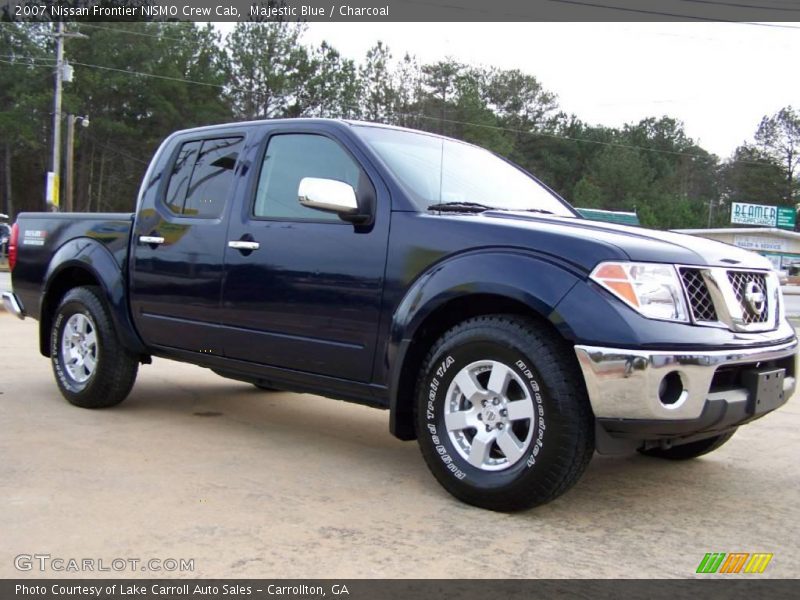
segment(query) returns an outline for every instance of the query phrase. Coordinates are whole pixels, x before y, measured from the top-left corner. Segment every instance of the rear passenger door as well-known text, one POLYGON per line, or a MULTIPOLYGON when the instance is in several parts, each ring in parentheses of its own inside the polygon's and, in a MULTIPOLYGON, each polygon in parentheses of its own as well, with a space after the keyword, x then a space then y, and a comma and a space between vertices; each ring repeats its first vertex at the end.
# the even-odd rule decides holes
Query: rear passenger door
POLYGON ((177 139, 165 150, 166 156, 160 176, 156 175, 157 184, 145 194, 138 214, 132 242, 131 286, 131 303, 136 326, 148 344, 208 354, 223 355, 218 333, 221 285, 227 224, 226 213, 241 173, 239 157, 246 143, 244 130, 226 132, 214 130, 202 136, 177 139))
POLYGON ((256 171, 241 206, 232 211, 225 259, 226 271, 223 289, 223 318, 226 356, 250 362, 362 382, 370 381, 380 312, 389 226, 390 198, 377 173, 368 166, 358 148, 332 131, 273 126, 252 163, 256 171), (361 203, 373 203, 373 221, 365 226, 345 222, 336 215, 302 206, 298 201, 298 185, 304 177, 332 179, 352 185, 361 203))

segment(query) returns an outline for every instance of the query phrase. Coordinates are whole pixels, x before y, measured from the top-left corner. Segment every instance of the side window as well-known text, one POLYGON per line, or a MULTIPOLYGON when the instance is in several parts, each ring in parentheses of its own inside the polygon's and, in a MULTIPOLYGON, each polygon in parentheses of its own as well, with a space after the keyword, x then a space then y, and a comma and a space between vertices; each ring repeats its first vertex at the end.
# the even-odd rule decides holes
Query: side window
POLYGON ((169 183, 166 194, 165 203, 173 213, 180 214, 183 212, 183 207, 189 183, 192 173, 201 145, 200 141, 186 142, 181 146, 171 172, 169 183))
POLYGON ((243 141, 243 137, 234 137, 187 142, 182 145, 172 170, 164 203, 175 213, 185 216, 207 218, 215 218, 220 216, 224 208, 226 199, 234 180, 234 169, 243 141))
POLYGON ((301 179, 305 177, 312 177, 332 179, 347 183, 357 190, 360 176, 360 168, 353 158, 336 142, 326 137, 312 134, 280 134, 272 137, 269 142, 260 173, 253 212, 255 217, 278 218, 305 220, 327 220, 340 223, 339 218, 334 214, 305 207, 298 203, 298 190, 301 179))

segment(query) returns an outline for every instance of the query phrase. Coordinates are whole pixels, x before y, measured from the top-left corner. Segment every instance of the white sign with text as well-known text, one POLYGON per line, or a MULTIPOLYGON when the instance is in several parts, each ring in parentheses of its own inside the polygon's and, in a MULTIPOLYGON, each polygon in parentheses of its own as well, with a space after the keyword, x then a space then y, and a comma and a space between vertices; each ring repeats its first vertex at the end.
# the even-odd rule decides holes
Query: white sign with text
POLYGON ((777 217, 777 206, 772 206, 733 202, 731 210, 731 223, 772 227, 776 227, 777 217))

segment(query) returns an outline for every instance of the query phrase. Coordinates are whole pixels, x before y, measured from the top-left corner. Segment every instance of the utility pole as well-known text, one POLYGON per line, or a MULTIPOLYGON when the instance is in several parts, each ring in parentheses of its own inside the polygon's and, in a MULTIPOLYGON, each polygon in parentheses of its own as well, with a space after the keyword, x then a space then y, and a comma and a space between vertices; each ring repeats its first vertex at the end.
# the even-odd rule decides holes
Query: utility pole
POLYGON ((64 39, 69 38, 85 38, 84 34, 64 32, 63 22, 59 21, 56 25, 56 32, 50 35, 56 39, 56 62, 55 85, 53 117, 53 141, 51 161, 51 169, 47 176, 46 196, 45 200, 48 208, 58 209, 59 201, 61 146, 61 129, 62 90, 64 79, 64 39))
POLYGON ((89 118, 85 116, 79 116, 68 114, 66 118, 67 124, 66 154, 65 167, 65 195, 64 210, 67 212, 74 212, 73 194, 74 190, 73 180, 74 166, 74 138, 75 126, 77 122, 81 122, 83 127, 89 127, 89 118))
POLYGON ((74 140, 75 118, 72 114, 67 114, 67 145, 65 187, 65 195, 64 210, 67 212, 73 212, 73 175, 74 153, 74 140))
POLYGON ((712 215, 713 199, 710 198, 709 201, 708 222, 708 228, 710 229, 712 225, 712 215))
POLYGON ((64 52, 63 45, 64 36, 63 29, 63 22, 59 21, 56 26, 56 32, 54 36, 56 40, 56 63, 55 86, 53 118, 53 139, 51 163, 51 168, 48 177, 46 192, 46 203, 57 209, 59 203, 60 171, 60 156, 61 134, 60 130, 62 98, 63 72, 63 56, 64 52))

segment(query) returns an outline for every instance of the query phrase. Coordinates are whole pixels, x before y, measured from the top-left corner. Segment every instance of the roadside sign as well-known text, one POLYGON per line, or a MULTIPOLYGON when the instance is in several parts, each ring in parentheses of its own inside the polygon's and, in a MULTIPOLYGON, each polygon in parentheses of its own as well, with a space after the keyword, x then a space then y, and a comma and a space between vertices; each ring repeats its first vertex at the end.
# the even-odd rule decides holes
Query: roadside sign
POLYGON ((795 208, 734 202, 731 208, 731 223, 736 224, 753 225, 767 227, 777 227, 794 231, 796 222, 796 213, 795 208))
POLYGON ((777 207, 771 206, 733 202, 731 212, 731 223, 771 227, 775 227, 777 219, 777 207))
POLYGON ((796 223, 796 213, 794 209, 789 207, 777 207, 777 227, 794 231, 796 223))
POLYGON ((59 196, 60 180, 59 176, 52 172, 47 172, 46 187, 46 198, 48 203, 56 207, 59 207, 59 196))

